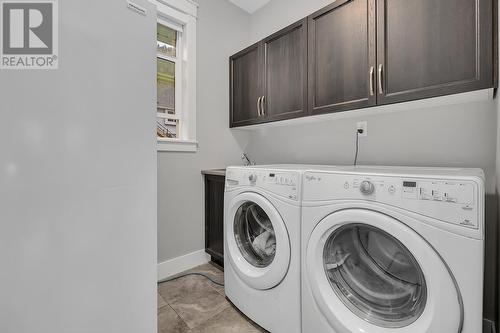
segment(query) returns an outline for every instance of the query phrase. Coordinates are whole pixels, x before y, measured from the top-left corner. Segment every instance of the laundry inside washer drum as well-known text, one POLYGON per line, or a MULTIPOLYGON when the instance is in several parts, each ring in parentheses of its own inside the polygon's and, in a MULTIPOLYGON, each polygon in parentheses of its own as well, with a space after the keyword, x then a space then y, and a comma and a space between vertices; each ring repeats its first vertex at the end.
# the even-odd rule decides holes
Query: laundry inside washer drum
POLYGON ((245 259, 252 265, 259 268, 266 267, 273 261, 276 250, 276 241, 275 232, 271 222, 268 216, 262 208, 255 203, 251 202, 244 202, 238 209, 235 215, 234 224, 234 232, 237 244, 245 259))
POLYGON ((350 310, 363 319, 376 325, 389 328, 399 328, 409 325, 419 318, 425 307, 427 296, 426 283, 421 269, 410 251, 399 241, 387 233, 377 228, 363 224, 348 224, 334 231, 327 240, 323 252, 324 269, 331 286, 337 295, 350 310))

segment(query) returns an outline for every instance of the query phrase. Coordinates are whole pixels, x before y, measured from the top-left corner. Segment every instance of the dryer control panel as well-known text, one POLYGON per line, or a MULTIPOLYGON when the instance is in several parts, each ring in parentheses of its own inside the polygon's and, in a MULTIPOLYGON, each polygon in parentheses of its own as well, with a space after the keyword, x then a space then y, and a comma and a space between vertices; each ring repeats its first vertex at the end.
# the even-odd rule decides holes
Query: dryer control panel
POLYGON ((228 169, 226 173, 226 189, 238 186, 246 186, 259 188, 265 190, 282 197, 299 202, 300 196, 300 176, 298 172, 288 171, 283 171, 263 170, 259 169, 255 170, 251 169, 228 169))
POLYGON ((321 173, 308 172, 304 175, 303 198, 304 203, 308 202, 338 200, 348 199, 353 200, 362 200, 382 203, 423 215, 433 219, 437 219, 460 227, 472 229, 479 229, 484 216, 484 190, 481 182, 473 179, 442 179, 390 176, 370 176, 366 175, 321 173))
POLYGON ((403 181, 403 197, 410 199, 428 200, 455 203, 466 205, 472 205, 474 202, 474 189, 472 184, 463 182, 441 181, 422 181, 417 183, 416 181, 403 181))

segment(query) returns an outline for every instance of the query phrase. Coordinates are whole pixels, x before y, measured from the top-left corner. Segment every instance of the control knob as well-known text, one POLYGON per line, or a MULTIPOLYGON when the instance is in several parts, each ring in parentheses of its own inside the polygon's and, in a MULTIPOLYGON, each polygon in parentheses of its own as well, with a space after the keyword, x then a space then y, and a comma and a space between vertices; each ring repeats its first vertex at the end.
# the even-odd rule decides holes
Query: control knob
POLYGON ((250 174, 248 178, 249 180, 249 181, 253 183, 256 182, 257 178, 257 175, 255 174, 251 174, 251 176, 250 174))
POLYGON ((369 181, 362 181, 360 185, 360 189, 361 193, 365 195, 369 195, 373 193, 375 191, 375 187, 373 183, 369 181))

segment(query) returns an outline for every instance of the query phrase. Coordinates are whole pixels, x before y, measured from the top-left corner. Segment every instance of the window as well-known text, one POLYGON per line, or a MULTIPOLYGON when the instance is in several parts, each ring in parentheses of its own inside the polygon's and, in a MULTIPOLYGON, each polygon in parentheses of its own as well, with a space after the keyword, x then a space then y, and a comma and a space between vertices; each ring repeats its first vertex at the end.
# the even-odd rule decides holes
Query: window
POLYGON ((196 16, 197 6, 190 0, 149 0, 156 5, 158 14, 156 38, 157 85, 156 112, 156 132, 158 144, 158 151, 197 151, 196 130, 196 16))
POLYGON ((182 82, 181 75, 182 71, 180 70, 181 64, 177 59, 178 47, 180 44, 180 33, 177 31, 160 23, 157 23, 157 135, 159 139, 164 138, 178 139, 180 132, 179 130, 181 125, 180 118, 176 111, 178 105, 180 110, 179 99, 175 96, 181 93, 180 89, 176 89, 176 81, 182 82))

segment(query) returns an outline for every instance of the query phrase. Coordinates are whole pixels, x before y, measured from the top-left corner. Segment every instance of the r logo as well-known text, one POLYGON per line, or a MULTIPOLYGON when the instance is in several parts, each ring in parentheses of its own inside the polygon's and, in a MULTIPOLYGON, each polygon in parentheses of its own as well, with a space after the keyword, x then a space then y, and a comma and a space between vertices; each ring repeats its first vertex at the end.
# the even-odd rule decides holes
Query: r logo
POLYGON ((1 37, 2 41, 1 46, 1 68, 50 68, 57 69, 57 0, 0 0, 0 16, 2 32, 1 37))
POLYGON ((53 3, 3 3, 3 54, 52 54, 52 7, 53 3))

